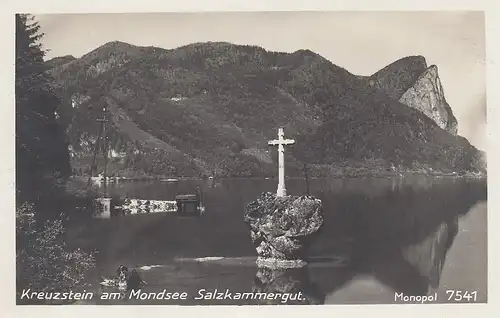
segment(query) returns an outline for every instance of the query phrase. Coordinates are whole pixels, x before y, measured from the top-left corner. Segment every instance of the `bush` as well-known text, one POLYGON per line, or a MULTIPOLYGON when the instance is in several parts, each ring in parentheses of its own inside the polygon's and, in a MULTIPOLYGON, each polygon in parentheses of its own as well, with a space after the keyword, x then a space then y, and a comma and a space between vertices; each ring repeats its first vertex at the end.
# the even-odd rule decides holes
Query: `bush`
POLYGON ((28 300, 20 298, 24 288, 39 292, 75 292, 86 288, 90 286, 85 281, 85 272, 96 265, 94 253, 87 253, 79 249, 68 252, 64 238, 65 231, 61 220, 47 221, 42 228, 36 226, 35 213, 31 204, 23 204, 16 212, 16 291, 18 304, 47 303, 53 303, 49 300, 28 300))

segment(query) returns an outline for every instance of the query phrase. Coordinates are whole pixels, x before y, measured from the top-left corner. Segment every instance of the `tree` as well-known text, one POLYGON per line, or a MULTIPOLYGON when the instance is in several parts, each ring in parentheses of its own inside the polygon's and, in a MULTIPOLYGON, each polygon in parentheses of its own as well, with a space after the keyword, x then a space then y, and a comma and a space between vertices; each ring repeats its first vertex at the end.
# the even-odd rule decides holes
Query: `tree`
POLYGON ((36 225, 33 206, 29 204, 23 204, 16 211, 16 241, 17 245, 16 262, 16 292, 18 304, 46 303, 46 300, 21 300, 22 291, 29 289, 40 292, 80 292, 89 287, 89 283, 85 281, 85 276, 88 270, 95 266, 95 253, 87 253, 80 249, 68 250, 65 238, 65 230, 61 220, 46 222, 42 229, 36 225))
MULTIPOLYGON (((71 172, 68 148, 63 129, 57 119, 58 107, 61 103, 51 78, 46 71, 43 59, 45 52, 39 42, 43 35, 38 24, 30 15, 19 15, 15 16, 16 24, 16 80, 15 85, 16 105, 16 199, 18 206, 16 213, 16 284, 18 303, 23 303, 19 297, 23 289, 52 292, 65 292, 84 288, 88 286, 85 282, 85 272, 95 265, 95 256, 80 250, 68 251, 65 239, 64 219, 50 220, 56 218, 66 209, 75 208, 77 196, 66 193, 66 188, 62 186, 71 172)), ((85 201, 84 208, 91 199, 87 194, 78 198, 85 201)), ((87 206, 93 211, 93 201, 87 206)))
POLYGON ((15 18, 16 24, 16 60, 15 64, 16 72, 15 88, 16 100, 16 191, 18 204, 29 201, 37 206, 36 210, 40 212, 57 190, 57 185, 71 174, 68 148, 63 129, 57 119, 57 110, 62 101, 55 91, 54 81, 46 71, 43 59, 46 53, 40 42, 44 34, 40 32, 40 26, 31 15, 17 14, 15 18))

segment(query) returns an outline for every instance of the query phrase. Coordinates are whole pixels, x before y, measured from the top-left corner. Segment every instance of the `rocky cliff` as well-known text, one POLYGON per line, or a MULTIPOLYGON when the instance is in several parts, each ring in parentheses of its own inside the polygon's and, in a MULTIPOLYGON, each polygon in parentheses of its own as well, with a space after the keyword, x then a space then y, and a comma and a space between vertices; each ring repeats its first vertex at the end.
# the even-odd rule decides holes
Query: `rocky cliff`
POLYGON ((364 79, 369 85, 387 94, 390 98, 395 99, 407 106, 411 107, 420 111, 433 120, 442 128, 456 136, 458 123, 454 116, 451 108, 445 98, 443 88, 439 77, 437 65, 432 65, 428 67, 425 58, 421 56, 409 56, 396 61, 385 67, 371 76, 364 79))
POLYGON ((402 103, 410 107, 417 109, 436 122, 438 126, 452 134, 456 135, 458 123, 450 107, 445 98, 442 85, 438 73, 438 66, 432 65, 421 74, 411 88, 408 89, 399 100, 402 103))

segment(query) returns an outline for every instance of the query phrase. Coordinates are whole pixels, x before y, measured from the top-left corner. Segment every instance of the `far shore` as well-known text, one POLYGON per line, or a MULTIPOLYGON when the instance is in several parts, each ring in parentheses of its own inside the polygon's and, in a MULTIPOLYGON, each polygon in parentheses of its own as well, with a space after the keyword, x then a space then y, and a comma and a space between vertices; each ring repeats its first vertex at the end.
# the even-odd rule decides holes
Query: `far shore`
MULTIPOLYGON (((363 178, 404 178, 419 177, 440 178, 471 179, 486 180, 488 175, 468 173, 463 174, 453 173, 443 173, 437 172, 429 173, 405 171, 399 174, 387 172, 377 172, 373 173, 361 172, 353 172, 341 174, 330 174, 320 175, 314 174, 308 175, 308 179, 314 180, 323 179, 340 179, 363 178)), ((217 179, 244 179, 277 180, 277 176, 235 176, 195 177, 179 176, 181 177, 151 176, 131 177, 115 176, 108 176, 108 183, 131 182, 168 182, 191 181, 195 181, 217 179)), ((87 183, 89 176, 71 176, 72 180, 84 181, 87 183)), ((291 180, 296 180, 305 179, 305 176, 287 176, 286 179, 291 180)))

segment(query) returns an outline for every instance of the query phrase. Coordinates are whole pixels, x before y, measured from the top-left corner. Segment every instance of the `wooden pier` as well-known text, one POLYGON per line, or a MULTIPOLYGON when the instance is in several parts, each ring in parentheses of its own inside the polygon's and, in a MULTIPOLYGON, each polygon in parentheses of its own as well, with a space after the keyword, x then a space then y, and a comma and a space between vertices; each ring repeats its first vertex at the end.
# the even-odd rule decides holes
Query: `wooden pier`
POLYGON ((124 199, 122 204, 117 204, 113 202, 113 198, 103 197, 96 199, 100 206, 99 213, 94 217, 99 218, 108 219, 114 217, 142 214, 159 213, 176 213, 181 216, 201 216, 205 211, 200 194, 185 194, 176 196, 176 200, 169 201, 161 200, 130 199, 128 198, 124 199))

